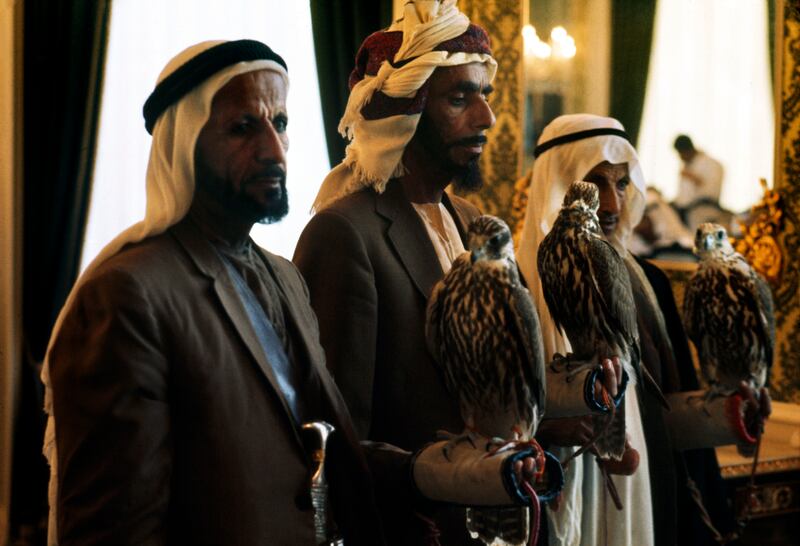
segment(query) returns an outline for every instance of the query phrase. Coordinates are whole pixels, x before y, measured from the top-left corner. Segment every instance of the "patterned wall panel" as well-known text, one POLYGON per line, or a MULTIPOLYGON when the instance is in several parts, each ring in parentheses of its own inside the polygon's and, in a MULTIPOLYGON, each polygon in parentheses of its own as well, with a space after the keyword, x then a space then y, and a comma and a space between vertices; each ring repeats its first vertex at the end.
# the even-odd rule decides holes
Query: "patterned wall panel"
POLYGON ((494 91, 490 99, 491 106, 497 119, 496 125, 488 134, 489 140, 480 161, 485 183, 482 192, 467 197, 484 212, 500 216, 513 225, 514 220, 511 214, 514 184, 520 173, 522 145, 522 121, 523 47, 521 32, 523 4, 522 0, 459 0, 458 7, 475 23, 485 28, 491 37, 493 54, 498 63, 497 75, 493 83, 494 91))
POLYGON ((781 135, 779 155, 781 163, 776 186, 784 204, 785 228, 779 240, 783 253, 784 261, 779 287, 775 293, 777 311, 778 339, 777 356, 771 381, 774 399, 800 403, 800 0, 784 0, 784 19, 782 49, 782 93, 780 116, 781 135))

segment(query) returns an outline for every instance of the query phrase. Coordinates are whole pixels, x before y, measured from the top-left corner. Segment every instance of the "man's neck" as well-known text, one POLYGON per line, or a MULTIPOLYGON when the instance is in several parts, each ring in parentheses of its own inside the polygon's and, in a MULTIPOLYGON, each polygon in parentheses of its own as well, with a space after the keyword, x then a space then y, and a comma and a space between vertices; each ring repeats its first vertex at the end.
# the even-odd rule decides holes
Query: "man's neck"
POLYGON ((418 148, 412 140, 404 155, 403 162, 407 172, 398 178, 404 188, 405 194, 411 203, 440 203, 445 189, 452 182, 453 175, 440 167, 439 163, 431 159, 426 151, 418 148))
POLYGON ((201 199, 197 199, 197 194, 187 215, 206 237, 214 243, 221 243, 228 246, 234 250, 243 250, 249 242, 249 234, 253 223, 230 217, 231 215, 216 203, 210 204, 201 199))

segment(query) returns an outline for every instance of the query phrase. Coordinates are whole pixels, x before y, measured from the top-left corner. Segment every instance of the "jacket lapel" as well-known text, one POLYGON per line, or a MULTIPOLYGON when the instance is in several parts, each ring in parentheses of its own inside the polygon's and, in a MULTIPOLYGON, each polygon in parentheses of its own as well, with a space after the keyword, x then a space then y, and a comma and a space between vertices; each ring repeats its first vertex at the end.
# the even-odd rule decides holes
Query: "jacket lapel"
MULTIPOLYGON (((284 397, 272 367, 268 361, 236 289, 228 275, 224 265, 211 243, 199 235, 189 221, 185 220, 175 226, 171 230, 179 242, 184 248, 200 271, 214 280, 214 289, 226 313, 257 364, 259 369, 277 394, 290 423, 294 423, 294 418, 284 397)), ((292 426, 296 439, 300 442, 296 426, 292 426)))
POLYGON ((402 263, 415 285, 427 301, 435 284, 441 279, 443 272, 434 248, 423 222, 412 205, 405 196, 402 185, 397 181, 391 181, 383 194, 376 195, 376 211, 390 222, 387 232, 388 239, 396 251, 402 263))

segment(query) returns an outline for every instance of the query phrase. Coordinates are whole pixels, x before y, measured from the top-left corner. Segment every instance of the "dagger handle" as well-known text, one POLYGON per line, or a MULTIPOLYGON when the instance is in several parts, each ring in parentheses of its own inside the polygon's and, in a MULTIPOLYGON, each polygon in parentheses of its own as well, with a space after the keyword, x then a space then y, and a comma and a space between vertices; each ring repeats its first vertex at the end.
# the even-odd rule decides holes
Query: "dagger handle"
POLYGON ((314 432, 317 444, 311 454, 312 460, 317 464, 310 481, 310 495, 314 512, 314 522, 316 541, 322 546, 343 546, 341 539, 331 538, 332 533, 328 508, 328 486, 325 471, 326 448, 329 436, 335 430, 333 426, 324 421, 312 421, 302 425, 302 429, 314 432))

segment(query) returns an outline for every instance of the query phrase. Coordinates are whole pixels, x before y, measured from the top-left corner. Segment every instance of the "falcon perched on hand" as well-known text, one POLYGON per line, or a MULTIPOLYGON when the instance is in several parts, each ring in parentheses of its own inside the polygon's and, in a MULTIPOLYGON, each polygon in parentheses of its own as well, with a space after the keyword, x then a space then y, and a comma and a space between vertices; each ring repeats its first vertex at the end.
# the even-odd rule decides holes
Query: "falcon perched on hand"
POLYGON ((769 285, 732 247, 724 228, 714 223, 703 223, 696 230, 694 253, 699 257, 698 269, 690 279, 685 292, 683 310, 687 333, 697 349, 702 371, 710 386, 707 400, 717 396, 728 395, 738 390, 741 381, 746 381, 756 392, 765 385, 772 360, 775 342, 774 306, 769 285))
MULTIPOLYGON (((552 228, 540 245, 538 251, 538 266, 544 297, 556 327, 564 331, 574 353, 567 358, 569 371, 574 374, 587 367, 595 368, 602 359, 618 356, 631 379, 638 376, 640 350, 636 309, 628 272, 622 257, 603 237, 598 221, 599 193, 597 186, 587 182, 578 181, 571 184, 552 228)), ((614 413, 611 423, 606 416, 594 416, 594 432, 604 431, 593 443, 599 458, 620 460, 625 450, 626 433, 623 404, 614 413)))
MULTIPOLYGON (((427 308, 426 333, 429 349, 441 367, 447 388, 458 400, 468 437, 475 433, 488 437, 525 442, 531 440, 545 408, 544 355, 538 316, 529 292, 522 284, 514 256, 510 230, 504 221, 484 214, 469 225, 468 250, 456 259, 447 275, 434 287, 427 308)), ((507 544, 524 544, 528 531, 527 508, 516 507, 498 509, 484 508, 468 510, 468 529, 489 545, 497 538, 507 544)))

